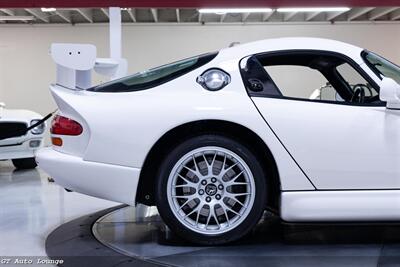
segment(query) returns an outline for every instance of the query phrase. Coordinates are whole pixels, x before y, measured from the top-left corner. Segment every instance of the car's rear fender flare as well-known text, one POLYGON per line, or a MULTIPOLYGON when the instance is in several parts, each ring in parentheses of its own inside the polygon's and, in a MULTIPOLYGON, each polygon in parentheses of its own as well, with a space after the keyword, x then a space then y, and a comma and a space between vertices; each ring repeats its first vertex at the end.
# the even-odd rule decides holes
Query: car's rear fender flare
MULTIPOLYGON (((158 171, 159 164, 169 151, 173 147, 178 143, 188 139, 194 136, 205 134, 213 134, 226 136, 236 140, 242 142, 252 150, 262 163, 268 176, 266 180, 268 189, 268 205, 278 209, 279 197, 282 187, 278 161, 276 160, 273 152, 265 141, 256 133, 247 127, 234 122, 222 120, 210 119, 208 120, 198 120, 182 124, 171 129, 158 139, 158 140, 152 147, 148 153, 143 164, 140 177, 136 200, 137 202, 152 205, 154 204, 154 186, 158 171)), ((306 186, 308 190, 311 186, 306 186)))

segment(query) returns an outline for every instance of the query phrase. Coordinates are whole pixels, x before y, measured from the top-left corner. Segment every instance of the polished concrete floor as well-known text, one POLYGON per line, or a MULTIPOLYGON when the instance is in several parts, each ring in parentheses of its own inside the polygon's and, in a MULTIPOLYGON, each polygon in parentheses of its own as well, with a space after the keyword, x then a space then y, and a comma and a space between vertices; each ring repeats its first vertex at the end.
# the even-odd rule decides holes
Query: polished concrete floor
POLYGON ((146 262, 163 266, 191 266, 196 267, 205 266, 274 266, 287 267, 298 266, 317 267, 332 266, 373 267, 400 266, 400 229, 399 225, 285 225, 276 217, 266 214, 251 234, 239 242, 225 246, 218 246, 212 247, 198 246, 188 243, 171 233, 159 217, 156 209, 143 206, 127 207, 114 211, 100 218, 93 225, 92 230, 96 238, 103 244, 124 255, 141 259, 146 262))
POLYGON ((45 256, 45 241, 48 234, 60 225, 75 218, 100 210, 117 205, 116 203, 102 200, 75 193, 68 193, 60 187, 53 183, 48 182, 48 176, 38 169, 23 171, 16 171, 9 161, 0 161, 0 257, 13 256, 45 256))

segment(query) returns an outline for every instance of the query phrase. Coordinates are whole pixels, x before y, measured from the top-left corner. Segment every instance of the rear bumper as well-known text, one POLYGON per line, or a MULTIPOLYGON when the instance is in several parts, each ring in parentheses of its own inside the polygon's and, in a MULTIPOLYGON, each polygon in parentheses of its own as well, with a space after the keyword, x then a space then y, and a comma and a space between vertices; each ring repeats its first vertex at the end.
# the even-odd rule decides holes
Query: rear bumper
POLYGON ((35 152, 43 146, 43 142, 42 138, 31 138, 33 139, 26 140, 21 143, 18 143, 6 145, 0 145, 0 160, 18 159, 23 158, 31 158, 35 157, 35 152), (30 144, 31 141, 40 141, 40 145, 37 147, 31 147, 30 144))
POLYGON ((45 148, 38 151, 36 155, 36 160, 39 166, 54 179, 56 183, 65 188, 81 193, 100 198, 123 203, 131 205, 135 205, 136 193, 141 169, 94 162, 85 161, 81 158, 56 151, 51 148, 45 148))

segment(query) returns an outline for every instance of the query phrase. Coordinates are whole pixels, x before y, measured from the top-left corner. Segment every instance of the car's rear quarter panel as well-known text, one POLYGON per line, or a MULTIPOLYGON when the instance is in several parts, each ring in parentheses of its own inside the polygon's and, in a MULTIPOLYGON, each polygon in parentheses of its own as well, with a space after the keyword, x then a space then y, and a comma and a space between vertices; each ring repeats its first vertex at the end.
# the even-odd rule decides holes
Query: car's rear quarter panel
POLYGON ((238 67, 238 60, 218 63, 214 61, 196 70, 170 82, 154 88, 141 91, 125 93, 98 93, 83 91, 73 91, 58 87, 52 87, 53 94, 60 108, 61 113, 67 115, 81 123, 84 128, 84 136, 74 139, 80 145, 70 149, 68 144, 70 140, 66 140, 67 152, 71 153, 74 149, 82 156, 84 160, 137 168, 141 168, 152 146, 168 131, 178 126, 189 122, 203 120, 223 120, 243 125, 261 137, 270 149, 276 160, 283 190, 313 190, 314 188, 281 145, 258 112, 243 86, 238 67), (214 92, 207 91, 195 82, 198 75, 212 66, 221 68, 230 73, 232 81, 229 85, 220 91, 214 92))

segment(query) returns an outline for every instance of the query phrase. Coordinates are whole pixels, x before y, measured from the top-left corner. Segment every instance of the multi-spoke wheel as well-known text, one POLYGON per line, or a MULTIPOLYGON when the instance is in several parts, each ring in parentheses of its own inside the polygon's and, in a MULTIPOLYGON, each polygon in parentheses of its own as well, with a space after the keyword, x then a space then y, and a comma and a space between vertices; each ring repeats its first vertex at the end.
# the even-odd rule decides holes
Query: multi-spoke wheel
POLYGON ((169 226, 188 239, 194 242, 212 244, 228 242, 239 238, 248 232, 257 222, 264 208, 265 196, 265 190, 264 173, 255 156, 244 146, 231 139, 221 136, 205 135, 193 138, 181 144, 171 152, 162 166, 159 179, 157 196, 158 207, 161 215, 169 226))

